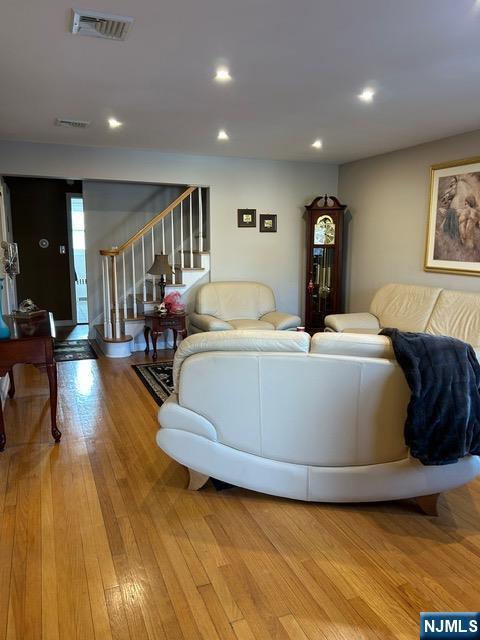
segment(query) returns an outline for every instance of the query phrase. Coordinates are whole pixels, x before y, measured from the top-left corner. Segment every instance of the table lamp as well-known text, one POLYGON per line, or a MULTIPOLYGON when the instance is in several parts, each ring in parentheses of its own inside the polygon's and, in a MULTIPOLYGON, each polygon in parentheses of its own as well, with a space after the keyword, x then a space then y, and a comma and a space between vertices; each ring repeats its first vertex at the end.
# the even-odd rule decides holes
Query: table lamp
POLYGON ((166 281, 165 276, 170 276, 174 271, 168 262, 168 256, 164 254, 155 255, 153 264, 146 273, 155 277, 160 277, 158 284, 160 288, 160 301, 163 302, 165 295, 165 291, 166 281))

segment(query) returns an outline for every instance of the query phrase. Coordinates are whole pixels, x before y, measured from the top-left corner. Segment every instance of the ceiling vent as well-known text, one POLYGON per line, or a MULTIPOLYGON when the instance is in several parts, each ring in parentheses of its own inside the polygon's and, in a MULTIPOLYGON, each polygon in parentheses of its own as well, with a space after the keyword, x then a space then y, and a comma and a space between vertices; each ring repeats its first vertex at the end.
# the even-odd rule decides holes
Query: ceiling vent
POLYGON ((77 120, 65 118, 58 118, 58 116, 55 120, 55 126, 66 127, 81 129, 85 129, 90 125, 90 121, 77 120))
POLYGON ((132 17, 127 17, 87 10, 80 10, 72 9, 73 16, 71 32, 75 34, 123 41, 126 37, 134 20, 132 17))

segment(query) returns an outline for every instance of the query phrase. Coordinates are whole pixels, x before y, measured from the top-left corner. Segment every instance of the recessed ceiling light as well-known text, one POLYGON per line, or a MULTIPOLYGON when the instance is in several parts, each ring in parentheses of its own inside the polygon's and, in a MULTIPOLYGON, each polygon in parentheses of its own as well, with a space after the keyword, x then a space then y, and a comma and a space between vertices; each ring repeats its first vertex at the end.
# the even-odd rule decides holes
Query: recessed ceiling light
POLYGON ((225 130, 224 129, 220 129, 222 130, 219 130, 217 137, 218 140, 222 140, 224 141, 229 140, 229 136, 225 130))
POLYGON ((122 126, 123 123, 119 121, 115 118, 112 117, 108 119, 108 123, 110 128, 114 129, 122 126))
POLYGON ((362 93, 358 95, 359 99, 365 102, 372 102, 375 92, 373 89, 369 88, 365 88, 362 93))
POLYGON ((323 145, 322 140, 318 139, 316 139, 312 144, 311 146, 317 149, 321 149, 323 145))
POLYGON ((222 66, 217 68, 215 78, 216 81, 222 83, 230 82, 232 79, 228 68, 224 66, 222 66))

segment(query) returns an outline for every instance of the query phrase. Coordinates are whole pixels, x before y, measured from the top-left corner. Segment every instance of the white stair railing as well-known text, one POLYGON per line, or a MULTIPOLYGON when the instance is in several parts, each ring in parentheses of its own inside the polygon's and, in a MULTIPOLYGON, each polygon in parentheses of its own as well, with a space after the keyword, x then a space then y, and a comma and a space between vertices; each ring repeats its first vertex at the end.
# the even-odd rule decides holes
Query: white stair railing
MULTIPOLYGON (((145 236, 150 232, 151 238, 152 263, 155 255, 155 231, 159 231, 161 239, 162 252, 171 256, 170 262, 174 268, 177 263, 176 252, 180 251, 180 268, 185 269, 184 246, 188 246, 189 256, 189 268, 194 266, 195 227, 194 218, 198 224, 198 250, 203 252, 203 234, 204 214, 202 200, 202 188, 188 187, 182 194, 127 241, 120 246, 101 250, 103 299, 104 335, 106 339, 117 340, 121 339, 121 328, 120 307, 126 320, 129 312, 127 301, 130 294, 132 299, 132 309, 133 319, 138 317, 137 293, 141 293, 144 302, 147 298, 146 271, 149 265, 145 243, 145 236), (188 199, 189 208, 189 223, 184 225, 184 213, 183 202, 188 199), (194 216, 193 205, 193 194, 198 190, 198 215, 194 216), (130 262, 126 258, 126 253, 130 248, 130 262), (137 273, 141 269, 141 275, 137 283, 137 273), (175 216, 176 207, 179 207, 179 215, 175 216), (175 241, 179 242, 179 248, 176 247, 175 241), (183 235, 187 230, 187 238, 183 235)), ((172 274, 172 284, 180 284, 179 274, 172 274)), ((152 277, 153 291, 153 301, 156 301, 155 277, 152 277)))

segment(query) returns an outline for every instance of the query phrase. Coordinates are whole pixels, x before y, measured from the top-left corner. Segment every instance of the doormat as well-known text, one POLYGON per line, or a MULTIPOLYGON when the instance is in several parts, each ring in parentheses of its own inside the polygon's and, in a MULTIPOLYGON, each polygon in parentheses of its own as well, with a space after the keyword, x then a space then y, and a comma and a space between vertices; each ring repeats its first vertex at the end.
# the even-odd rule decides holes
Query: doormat
POLYGON ((88 340, 55 340, 54 349, 54 357, 57 362, 74 361, 81 360, 95 359, 99 358, 88 340))
POLYGON ((166 399, 173 393, 173 378, 172 374, 173 368, 173 361, 168 361, 153 364, 131 365, 138 376, 150 394, 160 407, 166 399))

